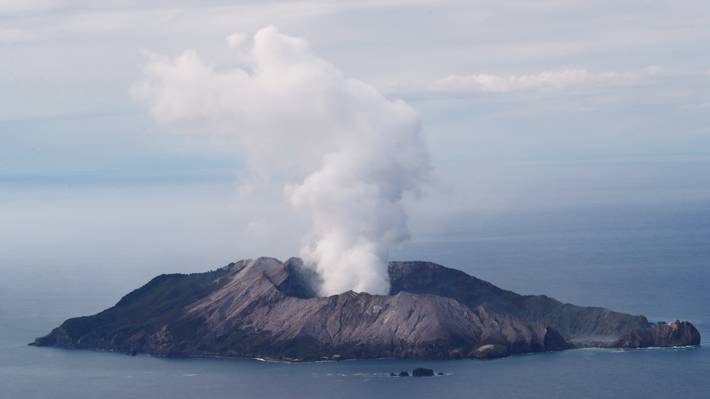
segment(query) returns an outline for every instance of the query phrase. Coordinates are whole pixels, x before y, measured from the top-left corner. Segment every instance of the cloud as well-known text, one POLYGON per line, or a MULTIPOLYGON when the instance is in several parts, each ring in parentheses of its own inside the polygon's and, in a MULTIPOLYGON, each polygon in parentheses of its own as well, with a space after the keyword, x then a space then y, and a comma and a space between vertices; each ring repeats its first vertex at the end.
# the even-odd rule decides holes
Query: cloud
POLYGON ((246 43, 246 38, 247 40, 246 34, 242 33, 236 33, 231 35, 226 38, 227 40, 228 46, 232 49, 237 49, 239 48, 246 43))
POLYGON ((4 14, 7 15, 18 15, 29 14, 54 10, 67 6, 67 0, 3 0, 0 4, 0 15, 4 14))
POLYGON ((628 82, 651 76, 655 76, 663 72, 664 68, 652 65, 636 73, 628 72, 621 73, 612 71, 608 72, 590 72, 585 69, 567 69, 556 71, 545 71, 535 75, 510 76, 506 77, 488 74, 474 74, 463 76, 452 74, 445 78, 432 81, 400 82, 396 81, 389 86, 395 90, 410 91, 433 91, 437 92, 460 91, 487 92, 510 92, 545 88, 564 89, 568 87, 604 83, 613 83, 628 82))
MULTIPOLYGON (((429 156, 422 138, 419 114, 405 102, 388 100, 370 86, 358 80, 346 78, 334 65, 316 56, 304 39, 283 35, 273 26, 257 31, 252 45, 241 58, 246 64, 242 69, 220 70, 202 60, 191 50, 174 59, 149 53, 144 79, 134 84, 131 89, 132 97, 148 106, 156 121, 165 125, 190 126, 235 139, 240 146, 248 150, 252 167, 258 170, 289 170, 296 176, 296 181, 286 185, 283 190, 293 207, 312 218, 312 227, 299 254, 323 276, 322 293, 326 295, 352 290, 383 294, 388 290, 386 267, 389 249, 409 239, 406 213, 401 201, 407 192, 416 192, 429 179, 430 169, 429 156)), ((242 48, 246 39, 239 34, 227 38, 231 47, 242 48)))
POLYGON ((656 75, 664 71, 664 68, 654 65, 652 65, 642 69, 642 73, 650 75, 656 75))

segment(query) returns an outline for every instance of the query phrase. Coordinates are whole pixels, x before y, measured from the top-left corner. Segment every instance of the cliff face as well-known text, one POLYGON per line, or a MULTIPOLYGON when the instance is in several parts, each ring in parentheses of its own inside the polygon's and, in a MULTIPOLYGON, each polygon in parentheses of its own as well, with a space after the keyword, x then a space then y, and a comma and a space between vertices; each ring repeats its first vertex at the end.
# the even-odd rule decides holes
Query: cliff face
POLYGON ((677 320, 670 324, 657 323, 648 328, 637 328, 626 333, 612 344, 611 347, 618 348, 666 347, 696 345, 700 345, 700 335, 697 329, 689 322, 677 320))
MULTIPOLYGON (((645 331, 651 328, 644 317, 626 315, 598 308, 582 308, 566 305, 547 297, 520 296, 455 270, 425 262, 393 262, 389 269, 393 294, 385 296, 350 292, 328 297, 317 297, 313 288, 318 276, 307 270, 296 257, 284 263, 270 257, 234 263, 212 272, 188 275, 162 275, 124 297, 117 305, 97 315, 70 319, 47 335, 36 340, 37 345, 134 351, 163 355, 215 355, 309 360, 383 357, 433 359, 501 357, 511 354, 569 349, 575 333, 604 335, 613 341, 631 331, 640 331, 639 342, 656 344, 662 333, 645 337, 645 331), (559 334, 557 325, 569 335, 559 334), (562 315, 574 315, 566 321, 562 315)), ((682 338, 662 342, 688 345, 682 338)))

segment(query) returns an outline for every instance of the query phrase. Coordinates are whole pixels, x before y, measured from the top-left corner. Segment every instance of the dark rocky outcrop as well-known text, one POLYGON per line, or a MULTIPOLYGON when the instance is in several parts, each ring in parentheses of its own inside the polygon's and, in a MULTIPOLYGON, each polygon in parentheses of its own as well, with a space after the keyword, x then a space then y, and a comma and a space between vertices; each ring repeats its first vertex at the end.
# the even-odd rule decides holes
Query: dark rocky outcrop
POLYGON ((417 377, 435 376, 434 375, 434 371, 431 369, 422 368, 418 368, 414 370, 413 369, 412 376, 417 377))
POLYGON ((318 296, 316 289, 320 284, 320 276, 312 270, 304 267, 301 259, 297 258, 291 258, 285 262, 281 268, 275 268, 267 273, 267 277, 276 287, 280 291, 288 296, 304 299, 314 298, 318 296))
POLYGON ((35 340, 35 345, 115 350, 163 355, 210 355, 273 358, 292 362, 380 357, 422 359, 494 358, 516 354, 569 349, 585 343, 584 338, 598 346, 612 346, 621 341, 638 346, 689 345, 696 341, 691 323, 674 323, 676 329, 650 325, 643 316, 633 316, 598 308, 585 308, 562 303, 544 296, 521 296, 456 270, 425 262, 391 262, 389 270, 392 286, 391 296, 351 292, 320 298, 315 293, 319 278, 295 257, 284 263, 270 257, 237 262, 207 273, 162 275, 122 298, 115 306, 95 315, 70 319, 47 335, 35 340))
POLYGON ((660 323, 653 324, 650 328, 639 328, 629 331, 613 343, 610 347, 619 348, 667 347, 695 345, 700 345, 700 335, 697 329, 689 322, 677 320, 670 324, 660 323))

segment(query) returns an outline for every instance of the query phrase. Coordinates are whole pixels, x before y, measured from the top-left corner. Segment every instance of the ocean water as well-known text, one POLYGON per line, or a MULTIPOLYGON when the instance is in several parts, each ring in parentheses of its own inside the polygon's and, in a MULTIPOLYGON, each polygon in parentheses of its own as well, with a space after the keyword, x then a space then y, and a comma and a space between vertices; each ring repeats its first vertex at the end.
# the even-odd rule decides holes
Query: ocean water
MULTIPOLYGON (((0 398, 351 398, 374 397, 400 398, 461 397, 518 398, 665 398, 669 397, 710 398, 710 346, 666 349, 621 350, 574 350, 556 353, 515 356, 495 360, 427 361, 377 360, 292 364, 251 359, 130 357, 120 353, 30 347, 25 345, 69 317, 91 314, 112 305, 123 295, 151 279, 156 270, 136 268, 129 276, 120 270, 97 272, 77 258, 53 259, 44 264, 4 256, 0 286, 0 398), (427 378, 392 378, 388 374, 418 367, 428 367, 446 375, 427 378)), ((710 202, 698 200, 639 205, 608 205, 512 211, 495 215, 464 214, 441 221, 437 229, 416 232, 414 240, 393 253, 393 259, 424 259, 466 271, 506 289, 526 294, 546 294, 568 303, 599 306, 648 317, 653 321, 690 320, 700 331, 705 343, 710 335, 710 202)), ((204 271, 221 265, 210 265, 192 271, 204 271)), ((107 265, 122 260, 103 259, 107 265)))

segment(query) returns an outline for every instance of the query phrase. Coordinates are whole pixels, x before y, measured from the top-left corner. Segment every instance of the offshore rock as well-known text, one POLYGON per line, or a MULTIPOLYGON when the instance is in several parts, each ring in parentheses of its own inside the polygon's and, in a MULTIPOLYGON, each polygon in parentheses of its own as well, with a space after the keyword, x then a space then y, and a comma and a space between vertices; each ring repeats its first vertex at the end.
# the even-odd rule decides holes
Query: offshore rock
POLYGON ((668 347, 700 345, 700 333, 690 322, 677 320, 670 324, 660 323, 654 324, 648 328, 640 328, 632 330, 625 334, 613 343, 612 347, 619 348, 668 347))
POLYGON ((585 346, 610 346, 632 332, 639 330, 629 341, 656 346, 686 344, 694 329, 689 323, 673 324, 679 332, 666 333, 665 327, 651 326, 643 316, 633 316, 600 308, 587 308, 566 304, 544 296, 521 296, 456 270, 425 262, 391 262, 389 268, 392 290, 391 295, 373 295, 351 291, 328 297, 317 297, 318 276, 303 265, 300 259, 294 257, 283 263, 271 257, 237 262, 207 273, 161 275, 121 299, 115 306, 95 315, 69 319, 47 335, 34 340, 37 346, 132 351, 157 355, 258 357, 294 361, 337 360, 364 358, 384 358, 426 359, 493 358, 525 353, 555 351, 585 346))
POLYGON ((418 368, 414 370, 413 369, 412 376, 417 377, 434 376, 434 371, 431 369, 422 368, 418 368))

